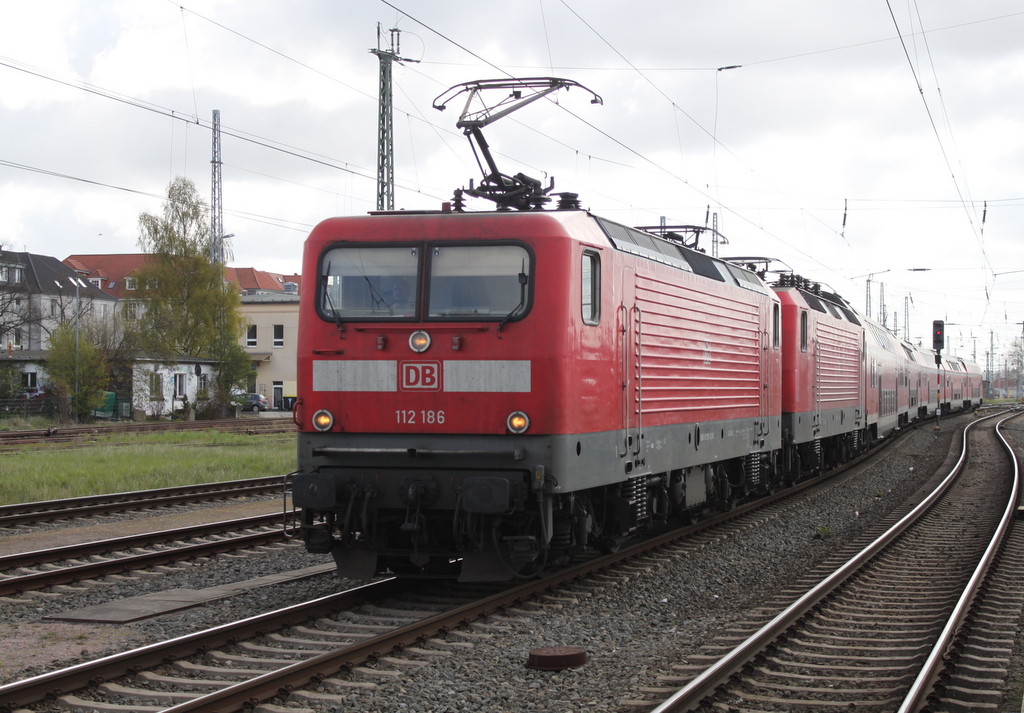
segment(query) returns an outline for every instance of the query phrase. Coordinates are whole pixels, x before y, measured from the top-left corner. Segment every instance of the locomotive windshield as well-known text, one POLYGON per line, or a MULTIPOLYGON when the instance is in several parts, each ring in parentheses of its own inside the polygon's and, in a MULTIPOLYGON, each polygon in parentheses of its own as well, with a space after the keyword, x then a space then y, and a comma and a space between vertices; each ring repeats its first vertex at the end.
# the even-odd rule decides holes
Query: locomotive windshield
MULTIPOLYGON (((426 250, 426 305, 423 311, 427 319, 459 319, 507 320, 520 318, 526 310, 532 258, 522 245, 485 245, 427 245, 426 250)), ((360 320, 421 320, 419 277, 423 246, 400 246, 396 247, 335 247, 324 254, 321 261, 322 289, 319 308, 325 317, 339 321, 360 320)))
POLYGON ((417 282, 419 262, 419 251, 418 247, 370 248, 343 247, 329 250, 322 259, 324 281, 321 309, 323 313, 337 319, 413 319, 417 313, 417 282))
POLYGON ((523 247, 511 245, 486 245, 482 246, 435 246, 430 249, 430 264, 428 316, 434 318, 496 317, 502 319, 525 306, 523 302, 523 287, 529 280, 530 256, 523 247), (524 276, 520 282, 520 273, 524 276))

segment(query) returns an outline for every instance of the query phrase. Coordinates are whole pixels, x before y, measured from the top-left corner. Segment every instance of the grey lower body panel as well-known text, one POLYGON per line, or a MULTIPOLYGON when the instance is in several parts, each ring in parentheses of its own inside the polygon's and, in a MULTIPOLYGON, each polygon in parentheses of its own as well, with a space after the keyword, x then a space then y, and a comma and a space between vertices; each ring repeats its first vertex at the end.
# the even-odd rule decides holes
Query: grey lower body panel
POLYGON ((646 427, 641 432, 621 430, 573 435, 534 435, 512 436, 393 434, 299 433, 298 441, 298 471, 307 474, 329 470, 363 478, 372 473, 387 473, 400 480, 402 475, 417 472, 448 473, 454 478, 500 472, 535 473, 540 467, 548 477, 547 492, 565 493, 617 483, 640 474, 659 473, 717 463, 755 453, 775 451, 781 447, 782 422, 779 415, 764 419, 751 418, 646 427))
POLYGON ((817 412, 785 413, 782 416, 783 427, 787 434, 787 444, 797 444, 832 437, 861 430, 867 426, 861 407, 846 407, 817 412))

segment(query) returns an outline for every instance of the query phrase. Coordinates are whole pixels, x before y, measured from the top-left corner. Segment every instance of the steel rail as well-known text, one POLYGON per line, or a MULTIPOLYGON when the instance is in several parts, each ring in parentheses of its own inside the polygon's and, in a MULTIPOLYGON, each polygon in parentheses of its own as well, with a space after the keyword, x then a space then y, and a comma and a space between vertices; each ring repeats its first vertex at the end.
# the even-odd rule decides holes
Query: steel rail
POLYGON ((243 428, 251 428, 255 426, 258 430, 274 431, 283 427, 294 428, 291 419, 267 419, 263 420, 235 419, 217 419, 201 421, 178 421, 135 423, 118 422, 113 424, 95 424, 88 426, 62 426, 56 429, 45 429, 6 431, 0 432, 0 443, 28 438, 50 439, 66 435, 75 437, 105 433, 139 433, 167 431, 186 431, 212 429, 234 431, 243 428))
POLYGON ((1019 467, 1014 451, 1000 430, 1003 424, 1021 414, 1017 413, 1003 419, 997 423, 995 433, 1009 454, 1013 467, 1013 485, 1005 510, 990 543, 965 588, 936 643, 900 707, 897 713, 915 713, 923 708, 948 664, 947 653, 967 617, 998 552, 1001 548, 1014 518, 1020 493, 1019 467))
POLYGON ((97 425, 85 427, 64 427, 42 430, 0 432, 0 451, 15 451, 27 446, 45 444, 56 446, 63 446, 76 444, 91 436, 106 435, 113 436, 167 431, 178 432, 191 432, 205 430, 216 430, 225 433, 249 433, 256 435, 284 434, 295 431, 295 427, 291 419, 241 420, 229 419, 216 421, 124 424, 112 425, 97 425))
POLYGON ((978 424, 1006 412, 1001 412, 978 419, 967 426, 963 433, 963 443, 959 459, 949 473, 934 490, 906 515, 847 562, 799 598, 760 629, 666 700, 653 709, 652 713, 677 713, 693 710, 713 691, 741 669, 767 646, 776 640, 811 609, 893 541, 930 509, 949 489, 963 468, 968 452, 968 432, 978 424))
POLYGON ((284 532, 278 529, 235 537, 228 539, 190 545, 160 551, 93 562, 46 571, 0 579, 0 596, 15 594, 62 584, 73 584, 88 579, 95 579, 114 574, 122 574, 131 571, 263 545, 286 541, 284 532))
POLYGON ((271 513, 169 529, 147 532, 44 549, 14 553, 0 556, 0 573, 19 567, 29 567, 87 556, 175 541, 180 541, 278 524, 282 522, 282 514, 276 511, 271 513))
POLYGON ((269 629, 293 625, 313 617, 359 605, 367 600, 393 595, 404 587, 400 580, 392 578, 300 604, 176 638, 171 640, 122 652, 93 661, 0 686, 0 713, 11 713, 32 704, 72 691, 188 656, 205 653, 211 649, 235 641, 259 635, 269 629))
POLYGON ((180 486, 149 490, 131 491, 105 495, 85 496, 59 500, 41 501, 0 506, 0 527, 10 527, 15 525, 98 514, 169 506, 201 500, 216 500, 235 497, 277 492, 286 476, 267 476, 258 478, 226 481, 188 486, 180 486))

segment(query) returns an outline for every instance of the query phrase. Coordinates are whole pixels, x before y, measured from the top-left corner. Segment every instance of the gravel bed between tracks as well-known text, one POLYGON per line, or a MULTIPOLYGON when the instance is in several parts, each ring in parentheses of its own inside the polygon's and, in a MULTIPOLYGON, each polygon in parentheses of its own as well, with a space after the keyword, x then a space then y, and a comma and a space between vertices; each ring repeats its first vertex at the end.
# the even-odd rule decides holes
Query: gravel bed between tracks
MULTIPOLYGON (((944 421, 940 432, 925 424, 851 485, 821 495, 799 511, 700 549, 625 582, 608 585, 573 605, 545 605, 509 635, 477 644, 472 653, 440 660, 404 680, 382 683, 375 691, 353 694, 351 704, 368 713, 379 711, 621 711, 620 698, 633 697, 641 686, 658 686, 656 679, 750 609, 859 534, 914 493, 947 456, 953 433, 953 419, 962 426, 970 415, 944 421), (579 669, 551 673, 524 668, 530 649, 548 646, 583 646, 590 661, 579 669)), ((87 659, 149 643, 161 637, 180 635, 255 613, 337 591, 347 583, 328 576, 292 585, 269 587, 197 608, 128 625, 82 628, 78 625, 62 625, 73 643, 66 653, 41 659, 4 652, 0 681, 10 681, 80 661, 79 651, 88 649, 87 659)), ((325 562, 322 556, 308 556, 298 547, 273 554, 238 558, 221 556, 177 573, 124 582, 83 593, 25 604, 0 604, 0 634, 10 643, 11 628, 24 632, 43 625, 41 615, 173 587, 201 588, 325 562)), ((1024 429, 1016 434, 1024 442, 1024 429)))

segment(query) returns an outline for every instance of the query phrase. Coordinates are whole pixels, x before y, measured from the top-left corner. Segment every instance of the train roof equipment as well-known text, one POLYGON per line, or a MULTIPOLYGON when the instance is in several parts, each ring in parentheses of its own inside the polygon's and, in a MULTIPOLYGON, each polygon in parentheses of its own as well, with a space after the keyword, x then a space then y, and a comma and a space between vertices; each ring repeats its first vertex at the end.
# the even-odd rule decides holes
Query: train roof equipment
MULTIPOLYGON (((493 201, 499 210, 540 210, 549 202, 555 181, 551 178, 548 187, 544 188, 541 181, 521 173, 510 176, 499 171, 482 132, 483 128, 529 104, 564 88, 578 87, 592 94, 591 104, 603 104, 603 99, 596 93, 572 80, 552 77, 477 80, 455 85, 434 99, 433 108, 443 111, 451 100, 462 94, 467 94, 465 105, 456 126, 462 130, 469 140, 483 177, 478 187, 474 187, 472 178, 468 189, 456 189, 452 207, 459 213, 464 209, 463 193, 493 201), (488 105, 482 94, 494 95, 494 90, 502 90, 503 98, 488 105)), ((579 209, 578 193, 559 193, 558 209, 579 209)))

